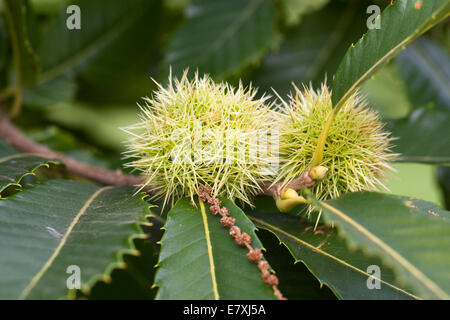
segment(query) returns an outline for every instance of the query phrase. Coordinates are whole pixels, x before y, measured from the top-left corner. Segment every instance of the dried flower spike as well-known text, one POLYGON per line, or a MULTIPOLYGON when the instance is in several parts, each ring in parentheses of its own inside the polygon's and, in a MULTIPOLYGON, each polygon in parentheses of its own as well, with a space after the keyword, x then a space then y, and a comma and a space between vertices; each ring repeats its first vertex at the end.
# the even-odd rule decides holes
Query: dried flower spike
MULTIPOLYGON (((346 102, 336 116, 330 128, 328 137, 325 144, 323 160, 320 167, 311 174, 324 179, 311 188, 318 199, 335 198, 344 193, 365 190, 377 190, 382 187, 386 188, 382 181, 388 171, 393 169, 387 164, 398 156, 390 151, 392 138, 389 133, 383 131, 383 125, 377 113, 367 107, 366 103, 358 94, 354 94, 346 102)), ((331 94, 326 85, 322 85, 321 89, 316 92, 311 88, 304 88, 304 93, 295 86, 295 94, 291 95, 289 104, 281 127, 280 148, 280 154, 282 163, 277 181, 282 181, 285 185, 307 170, 317 145, 318 138, 328 117, 332 110, 331 94)))
POLYGON ((157 196, 164 197, 164 205, 171 201, 187 196, 193 200, 199 185, 211 187, 213 196, 223 196, 233 200, 238 199, 251 205, 251 196, 260 192, 262 182, 274 180, 274 170, 270 170, 274 163, 278 164, 278 154, 267 143, 268 133, 274 126, 276 113, 267 102, 267 97, 255 99, 256 89, 244 88, 241 83, 237 89, 225 83, 216 83, 206 75, 201 78, 196 74, 190 81, 186 71, 180 80, 169 78, 167 87, 159 86, 153 97, 145 99, 146 105, 141 107, 141 122, 136 125, 122 129, 131 135, 126 156, 133 160, 127 165, 140 171, 145 178, 145 183, 140 187, 151 186, 157 189, 157 196))

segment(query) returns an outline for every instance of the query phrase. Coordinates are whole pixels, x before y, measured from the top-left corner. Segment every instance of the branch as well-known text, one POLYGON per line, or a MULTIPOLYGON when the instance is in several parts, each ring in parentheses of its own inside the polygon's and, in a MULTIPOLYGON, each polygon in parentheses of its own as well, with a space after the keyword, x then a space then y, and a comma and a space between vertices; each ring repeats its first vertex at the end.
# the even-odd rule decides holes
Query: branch
POLYGON ((317 183, 318 179, 314 180, 310 175, 310 170, 308 169, 303 172, 298 178, 294 179, 290 182, 284 186, 282 182, 275 184, 267 183, 262 186, 262 194, 274 197, 277 197, 281 195, 282 191, 289 188, 298 191, 304 188, 308 188, 312 187, 317 183))
POLYGON ((142 184, 142 178, 136 176, 124 174, 119 170, 111 170, 99 168, 73 159, 61 153, 52 150, 42 145, 35 142, 29 138, 15 126, 11 122, 7 116, 0 111, 0 137, 18 150, 23 152, 36 154, 46 158, 56 159, 61 161, 66 167, 68 171, 76 175, 90 179, 106 185, 123 186, 136 186, 142 184))
MULTIPOLYGON (((98 182, 105 185, 122 186, 137 186, 143 184, 143 178, 137 176, 124 174, 121 170, 110 170, 96 167, 69 157, 63 154, 52 150, 43 145, 36 143, 25 135, 22 131, 12 124, 8 117, 0 111, 0 137, 18 150, 23 152, 35 154, 47 158, 56 159, 62 162, 70 173, 98 182)), ((273 184, 268 182, 261 186, 262 190, 259 194, 271 196, 280 196, 282 190, 289 188, 296 190, 296 191, 314 186, 316 182, 310 175, 310 170, 306 170, 298 177, 283 187, 282 183, 273 184)), ((145 191, 154 191, 154 188, 150 187, 145 191)))

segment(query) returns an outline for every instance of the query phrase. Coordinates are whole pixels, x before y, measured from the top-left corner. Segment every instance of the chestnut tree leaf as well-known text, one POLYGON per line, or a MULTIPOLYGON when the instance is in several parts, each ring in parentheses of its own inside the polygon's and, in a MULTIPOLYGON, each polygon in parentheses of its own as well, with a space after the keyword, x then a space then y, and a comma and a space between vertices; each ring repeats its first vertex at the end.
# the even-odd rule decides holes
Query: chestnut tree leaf
POLYGON ((256 209, 246 211, 247 215, 259 229, 264 229, 274 234, 289 251, 294 259, 295 263, 303 263, 320 283, 327 286, 341 299, 418 299, 409 289, 399 285, 395 279, 391 269, 382 264, 380 259, 369 256, 358 250, 351 250, 347 245, 344 239, 338 236, 337 229, 320 223, 316 230, 314 221, 310 221, 305 218, 279 212, 273 203, 273 198, 259 198, 256 202, 256 209), (376 264, 381 270, 381 279, 374 277, 374 279, 380 280, 381 289, 370 289, 367 284, 370 276, 368 267, 376 264))
POLYGON ((450 148, 448 148, 450 141, 450 111, 435 109, 430 109, 423 107, 412 112, 407 118, 388 121, 386 128, 391 132, 393 136, 398 138, 394 143, 394 151, 400 153, 399 161, 410 162, 437 163, 450 163, 450 148))
POLYGON ((450 0, 417 1, 415 0, 396 0, 393 4, 389 5, 378 18, 380 21, 380 29, 375 28, 368 31, 356 44, 351 46, 344 57, 335 75, 332 86, 332 100, 333 104, 338 111, 351 94, 382 65, 392 58, 408 44, 449 15, 450 11, 450 0))
POLYGON ((87 293, 80 291, 77 292, 77 299, 102 300, 147 300, 154 299, 156 291, 152 286, 156 269, 151 267, 157 263, 158 256, 152 243, 147 239, 141 238, 137 238, 133 240, 136 252, 124 254, 123 259, 124 264, 120 264, 112 270, 109 277, 96 282, 87 293))
MULTIPOLYGON (((261 280, 261 273, 256 264, 250 261, 247 257, 248 249, 237 245, 233 238, 229 234, 228 228, 223 227, 220 223, 220 217, 212 215, 209 210, 209 204, 205 208, 203 203, 196 203, 196 207, 186 198, 181 198, 170 211, 164 228, 165 232, 161 241, 161 249, 155 283, 159 290, 156 298, 164 300, 181 299, 209 300, 230 299, 275 299, 272 288, 261 280)), ((223 205, 230 211, 230 216, 236 219, 236 225, 244 232, 248 233, 252 239, 252 247, 257 248, 263 248, 255 233, 255 227, 240 209, 229 200, 222 200, 223 205)))
POLYGON ((49 167, 50 164, 60 164, 60 161, 49 159, 39 155, 26 153, 21 153, 0 139, 0 193, 8 187, 14 185, 19 186, 22 178, 29 174, 33 174, 35 170, 43 166, 49 167))
POLYGON ((149 1, 136 0, 121 2, 77 0, 70 4, 77 5, 80 9, 81 16, 80 23, 80 29, 70 29, 66 26, 69 15, 64 8, 54 17, 49 22, 43 30, 42 40, 38 49, 38 52, 41 59, 43 71, 39 80, 42 83, 48 81, 64 74, 70 71, 79 71, 82 67, 86 67, 90 61, 97 55, 101 53, 104 48, 118 37, 138 19, 144 13, 145 3, 149 1))
POLYGON ((394 151, 401 154, 401 161, 437 163, 450 163, 450 149, 446 146, 450 145, 450 55, 441 45, 423 37, 413 42, 395 59, 405 84, 413 111, 405 118, 387 121, 388 125, 387 129, 391 131, 393 135, 398 138, 395 142, 394 151))
MULTIPOLYGON (((111 78, 120 79, 131 67, 136 74, 137 65, 141 66, 143 58, 148 64, 149 51, 148 47, 154 44, 150 41, 136 38, 136 30, 151 36, 157 29, 153 28, 144 29, 148 25, 143 25, 141 21, 159 21, 160 12, 157 7, 162 4, 154 0, 109 1, 105 0, 92 1, 88 0, 76 0, 69 3, 80 8, 80 29, 69 29, 67 23, 76 12, 67 12, 67 6, 59 7, 57 11, 42 28, 41 41, 36 49, 41 61, 42 71, 38 79, 36 87, 27 90, 24 102, 28 105, 41 107, 55 104, 62 101, 67 101, 74 97, 78 84, 75 80, 75 76, 83 75, 86 82, 93 83, 99 82, 105 87, 111 78), (125 63, 120 63, 124 58, 134 62, 133 67, 125 63), (147 16, 152 13, 151 19, 147 16)), ((142 66, 142 72, 146 72, 142 66)))
POLYGON ((311 81, 313 86, 319 86, 324 80, 326 75, 330 76, 334 74, 349 45, 363 34, 365 26, 358 17, 358 13, 362 13, 365 8, 362 4, 345 4, 333 2, 324 9, 305 17, 299 25, 289 30, 284 36, 284 40, 279 49, 266 55, 262 61, 260 66, 251 79, 255 86, 261 88, 262 92, 274 89, 283 97, 293 90, 292 83, 295 83, 300 89, 302 84, 308 85, 311 81))
POLYGON ((414 289, 421 297, 431 299, 450 299, 450 253, 448 249, 450 245, 450 212, 440 209, 436 204, 413 198, 372 192, 347 193, 337 200, 319 201, 309 197, 317 207, 323 210, 322 214, 327 224, 336 226, 340 234, 345 237, 350 246, 361 249, 367 253, 376 255, 393 269, 399 280, 414 289))
POLYGON ((262 228, 258 228, 257 234, 263 244, 265 249, 264 255, 274 269, 279 280, 278 288, 288 300, 337 300, 336 296, 328 287, 321 284, 318 280, 308 269, 304 264, 295 262, 295 260, 289 251, 279 240, 274 234, 262 228))
POLYGON ((173 75, 179 75, 187 68, 200 73, 207 73, 216 79, 222 79, 237 73, 250 64, 258 63, 268 49, 275 47, 279 43, 279 38, 274 29, 275 13, 271 0, 251 0, 247 1, 235 0, 194 0, 186 10, 186 22, 177 29, 169 44, 164 64, 167 74, 171 68, 173 75))
POLYGON ((15 73, 17 84, 22 88, 32 86, 36 82, 40 68, 39 60, 37 55, 32 47, 29 35, 29 27, 27 23, 27 14, 33 14, 30 12, 31 8, 27 0, 3 0, 3 9, 6 23, 8 26, 13 55, 13 61, 16 68, 16 75, 15 73))
POLYGON ((429 109, 435 108, 450 111, 450 59, 449 52, 440 45, 427 37, 423 36, 412 43, 396 57, 395 61, 406 86, 413 107, 428 106, 429 109))
POLYGON ((111 271, 118 265, 123 263, 123 254, 135 252, 133 238, 145 237, 140 227, 148 210, 149 204, 142 200, 140 195, 134 195, 135 191, 132 187, 99 187, 93 184, 69 180, 50 180, 17 193, 4 200, 0 200, 0 271, 0 299, 53 299, 74 297, 74 288, 68 289, 69 278, 79 272, 81 288, 86 293, 98 280, 109 279, 111 271))

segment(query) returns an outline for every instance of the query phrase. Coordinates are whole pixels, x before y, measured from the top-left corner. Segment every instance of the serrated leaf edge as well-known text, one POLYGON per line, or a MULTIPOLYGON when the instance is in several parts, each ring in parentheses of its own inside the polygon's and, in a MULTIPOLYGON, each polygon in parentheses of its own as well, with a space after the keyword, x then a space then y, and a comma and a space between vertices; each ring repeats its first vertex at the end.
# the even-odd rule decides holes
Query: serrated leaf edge
POLYGON ((437 296, 444 299, 450 299, 450 296, 441 289, 435 282, 430 279, 395 250, 383 241, 361 225, 357 222, 338 209, 322 201, 315 201, 318 206, 322 208, 327 210, 333 214, 339 217, 349 224, 353 226, 357 231, 364 235, 368 238, 379 247, 388 255, 404 268, 410 272, 415 278, 437 296))
MULTIPOLYGON (((383 56, 353 83, 351 87, 347 90, 337 102, 334 107, 338 110, 345 102, 352 93, 356 90, 359 85, 367 79, 369 75, 388 59, 393 56, 404 48, 408 43, 412 41, 416 38, 421 34, 425 32, 431 28, 440 21, 435 18, 440 13, 444 11, 449 4, 450 3, 446 2, 432 15, 432 20, 436 20, 435 21, 424 28, 428 23, 426 23, 417 28, 410 36, 406 38, 395 46, 390 50, 383 56)), ((345 65, 345 61, 347 57, 355 46, 356 45, 351 45, 347 51, 336 73, 336 74, 341 70, 341 66, 345 65)), ((357 43, 356 46, 363 42, 368 34, 372 32, 376 32, 378 30, 374 29, 375 30, 370 30, 365 34, 362 37, 357 43)), ((392 8, 395 4, 389 4, 387 8, 383 12, 392 8)), ((441 18, 441 20, 445 18, 448 14, 441 18)), ((336 80, 336 77, 333 82, 333 87, 336 80)))
MULTIPOLYGON (((46 157, 40 154, 30 153, 18 153, 20 154, 15 154, 13 155, 0 158, 0 164, 13 159, 26 157, 31 156, 42 158, 44 161, 44 159, 48 160, 31 168, 31 170, 28 170, 21 175, 16 177, 15 176, 16 182, 12 182, 0 187, 0 193, 10 186, 21 186, 20 182, 25 176, 30 175, 34 175, 36 170, 37 170, 42 167, 46 167, 49 168, 51 164, 55 165, 59 165, 63 163, 55 159, 46 158, 46 157)), ((0 199, 2 199, 1 196, 0 194, 0 199)))
MULTIPOLYGON (((108 264, 105 268, 104 272, 93 276, 83 284, 80 290, 86 295, 88 295, 92 287, 97 281, 102 280, 106 282, 110 281, 110 273, 116 268, 123 267, 125 263, 123 257, 126 254, 136 254, 137 250, 134 244, 134 240, 139 238, 146 239, 147 235, 142 230, 140 226, 146 222, 144 221, 137 221, 129 225, 137 232, 126 238, 127 248, 118 250, 116 254, 116 261, 108 264)), ((102 193, 107 190, 115 188, 114 186, 106 186, 96 190, 86 202, 73 219, 54 252, 41 269, 32 279, 27 287, 22 292, 18 298, 22 300, 26 298, 45 273, 48 269, 63 247, 76 224, 89 207, 92 202, 102 193)), ((146 206, 146 213, 140 216, 145 218, 154 215, 150 210, 150 205, 143 199, 147 196, 142 192, 141 201, 145 202, 146 206)), ((61 297, 63 298, 74 299, 76 296, 75 290, 69 290, 66 296, 61 297)))
MULTIPOLYGON (((151 223, 146 219, 149 217, 153 217, 154 215, 150 208, 155 206, 148 203, 145 199, 148 196, 143 192, 141 192, 141 201, 145 203, 146 212, 141 215, 144 221, 137 221, 130 224, 130 227, 135 230, 136 234, 133 234, 126 238, 126 242, 129 247, 118 250, 116 254, 116 261, 109 263, 105 268, 104 272, 100 274, 95 275, 88 280, 81 288, 81 292, 86 296, 90 294, 91 290, 95 284, 99 281, 103 281, 107 283, 111 281, 110 275, 114 269, 119 268, 125 269, 127 265, 124 259, 124 255, 128 254, 132 255, 136 255, 137 252, 139 252, 135 246, 134 241, 136 239, 147 239, 148 237, 144 232, 140 226, 146 225, 151 223)), ((67 298, 71 299, 75 299, 76 297, 75 291, 71 291, 67 294, 67 298)))
POLYGON ((320 249, 301 239, 285 231, 262 220, 247 214, 247 215, 251 220, 260 225, 261 228, 266 230, 270 232, 276 236, 280 243, 284 245, 290 253, 294 259, 296 263, 300 262, 304 264, 307 268, 322 285, 324 284, 327 285, 338 298, 342 298, 335 290, 332 284, 319 278, 311 267, 303 260, 295 255, 287 244, 285 244, 273 230, 281 233, 304 246, 335 261, 366 276, 377 280, 384 284, 417 300, 421 300, 422 298, 417 296, 402 289, 394 285, 365 272, 362 270, 333 255, 320 249))

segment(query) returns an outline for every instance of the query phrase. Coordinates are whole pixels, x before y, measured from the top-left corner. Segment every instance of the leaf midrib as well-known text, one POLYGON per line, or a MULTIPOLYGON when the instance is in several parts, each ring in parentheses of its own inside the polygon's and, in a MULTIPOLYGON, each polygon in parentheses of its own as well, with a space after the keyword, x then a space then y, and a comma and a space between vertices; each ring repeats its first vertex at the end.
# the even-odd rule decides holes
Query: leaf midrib
POLYGON ((202 220, 204 228, 206 244, 207 246, 208 257, 210 266, 210 270, 212 286, 213 295, 215 300, 219 300, 220 299, 217 287, 217 282, 215 272, 215 268, 214 259, 212 251, 212 247, 209 229, 206 211, 204 205, 202 201, 199 201, 201 214, 202 214, 202 220))
MULTIPOLYGON (((359 273, 377 280, 386 285, 415 299, 419 300, 423 298, 421 298, 410 293, 400 288, 373 275, 367 273, 360 269, 337 257, 314 246, 309 243, 302 240, 294 235, 283 230, 263 220, 261 220, 250 215, 247 215, 250 219, 260 224, 283 234, 296 242, 300 243, 300 244, 309 248, 314 251, 331 259, 349 268, 354 270, 359 273)), ((300 260, 296 257, 295 257, 296 261, 300 260)))
POLYGON ((114 187, 108 186, 99 189, 94 193, 90 197, 76 215, 70 224, 60 242, 50 257, 36 275, 32 279, 29 284, 22 292, 19 297, 19 299, 25 299, 30 293, 46 272, 50 267, 61 251, 73 229, 78 222, 81 217, 87 210, 94 200, 103 192, 114 187))

